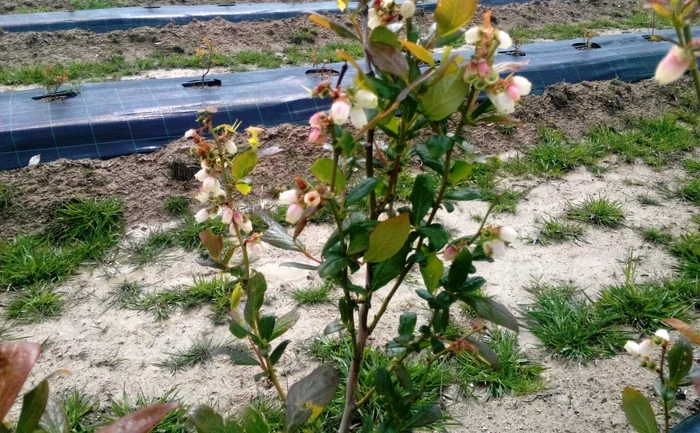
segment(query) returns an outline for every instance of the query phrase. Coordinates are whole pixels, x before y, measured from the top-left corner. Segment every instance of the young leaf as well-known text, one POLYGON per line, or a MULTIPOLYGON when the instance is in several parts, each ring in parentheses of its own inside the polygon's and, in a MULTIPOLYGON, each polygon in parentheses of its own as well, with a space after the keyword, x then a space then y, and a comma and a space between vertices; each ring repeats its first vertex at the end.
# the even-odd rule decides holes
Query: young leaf
POLYGON ((397 49, 401 49, 402 45, 398 38, 396 34, 385 26, 378 26, 373 29, 370 38, 370 43, 375 44, 382 44, 386 45, 391 46, 397 49))
POLYGON ((243 429, 246 433, 269 433, 270 429, 266 422, 257 410, 251 407, 247 407, 243 412, 241 416, 241 421, 243 429))
POLYGON ((693 344, 700 345, 700 332, 690 325, 680 320, 676 319, 664 319, 663 322, 674 328, 691 341, 693 344))
POLYGON ((7 342, 0 344, 0 377, 3 377, 0 381, 0 423, 2 422, 17 398, 33 366, 39 357, 41 352, 41 345, 37 343, 21 342, 7 342))
POLYGON ((46 433, 70 433, 70 427, 63 405, 53 398, 49 397, 44 412, 39 421, 39 427, 46 433))
POLYGON ((413 189, 411 195, 412 212, 411 215, 411 222, 416 226, 427 215, 435 199, 435 189, 431 177, 426 174, 420 174, 415 179, 413 189))
POLYGON ((270 359, 273 365, 277 364, 277 363, 283 354, 286 348, 291 342, 291 340, 285 340, 279 344, 273 351, 270 356, 270 359))
POLYGON ((291 386, 288 393, 285 408, 286 432, 290 433, 294 432, 308 420, 312 420, 319 416, 323 409, 333 398, 339 383, 339 378, 338 371, 326 363, 315 369, 312 373, 302 379, 291 386))
POLYGON ((693 364, 693 351, 691 346, 687 339, 682 337, 679 341, 675 343, 668 353, 668 366, 669 370, 668 387, 675 388, 683 381, 690 371, 693 364))
POLYGON ((513 314, 503 305, 490 298, 481 296, 470 296, 462 299, 475 309, 480 316, 497 325, 510 329, 515 332, 519 332, 519 328, 517 320, 513 314))
POLYGON ((331 322, 324 328, 323 334, 325 335, 329 335, 334 333, 339 332, 345 329, 345 327, 341 321, 339 320, 335 320, 331 322))
POLYGON ((410 222, 408 214, 400 214, 399 216, 388 219, 379 223, 370 235, 370 240, 369 247, 364 256, 365 262, 370 263, 377 263, 388 259, 398 252, 402 247, 408 238, 411 228, 410 222))
POLYGON ((347 193, 345 200, 345 205, 350 206, 354 205, 367 196, 374 190, 379 180, 376 178, 366 178, 360 182, 347 193))
POLYGON ((464 189, 459 189, 447 192, 445 195, 445 200, 465 201, 469 201, 474 200, 481 198, 481 194, 478 190, 469 188, 462 188, 464 189))
POLYGON ((148 432, 154 427, 171 411, 179 407, 179 404, 172 402, 170 403, 163 403, 157 404, 141 409, 126 416, 118 420, 112 424, 98 429, 95 433, 144 433, 148 432))
POLYGON ((407 241, 401 250, 389 259, 382 262, 375 266, 373 272, 373 277, 370 289, 374 291, 379 289, 387 284, 392 280, 400 275, 404 271, 406 258, 410 250, 410 245, 407 241))
POLYGON ((452 143, 449 137, 443 136, 434 135, 429 138, 423 145, 427 150, 431 158, 437 160, 441 158, 451 147, 452 143))
POLYGON ((48 380, 45 379, 41 382, 24 396, 23 401, 22 408, 16 429, 16 433, 34 433, 45 410, 48 401, 49 387, 48 380))
POLYGON ((285 314, 277 319, 270 340, 271 341, 277 338, 287 332, 297 322, 300 317, 300 314, 298 310, 294 309, 285 314))
POLYGON ((463 76, 463 68, 457 68, 454 72, 447 74, 429 88, 422 96, 420 102, 420 110, 429 120, 438 121, 446 118, 456 111, 463 102, 469 90, 469 84, 465 83, 463 76))
POLYGON ((631 387, 627 386, 623 391, 622 398, 623 410, 630 425, 639 433, 659 433, 657 421, 652 408, 648 400, 642 393, 631 387))
POLYGON ((224 421, 222 416, 214 411, 211 407, 205 406, 198 406, 189 412, 190 417, 194 423, 198 433, 220 433, 224 432, 224 421))
POLYGON ((435 66, 435 62, 430 51, 421 46, 411 42, 407 41, 401 41, 401 44, 409 51, 419 60, 433 67, 435 66))
POLYGON ((444 272, 444 263, 434 253, 427 256, 425 265, 421 264, 420 269, 425 285, 429 292, 432 294, 439 285, 444 272))
POLYGON ((464 284, 468 277, 468 275, 472 270, 472 255, 468 248, 462 248, 454 260, 448 272, 448 280, 446 286, 448 290, 455 291, 464 284))
POLYGON ((436 36, 440 37, 448 35, 458 30, 465 25, 472 19, 477 7, 477 0, 438 0, 434 15, 437 26, 436 36))
MULTIPOLYGON (((320 158, 311 166, 310 170, 313 175, 321 181, 330 185, 335 164, 330 158, 320 158)), ((336 170, 335 186, 339 190, 345 189, 345 178, 339 166, 336 170)))
POLYGON ((328 278, 332 278, 337 276, 341 273, 343 269, 347 268, 351 264, 351 260, 347 257, 336 255, 331 255, 319 266, 318 271, 320 277, 324 279, 328 278))
POLYGON ((454 164, 450 171, 449 176, 449 180, 453 186, 470 175, 472 171, 473 165, 465 161, 458 160, 454 164))
POLYGON ((279 264, 279 266, 296 268, 306 270, 316 271, 318 269, 318 265, 312 265, 303 263, 293 262, 283 262, 279 264))
POLYGON ((256 165, 258 161, 258 157, 255 151, 247 151, 240 154, 233 160, 231 167, 232 167, 232 173, 235 179, 238 181, 244 178, 251 172, 256 165))
POLYGON ((263 315, 258 322, 259 330, 261 339, 266 340, 271 340, 271 336, 275 325, 276 319, 275 315, 263 315))
POLYGON ((223 239, 221 236, 213 234, 211 228, 208 229, 199 233, 199 238, 201 242, 205 247, 215 261, 219 261, 219 256, 223 248, 223 239))
POLYGON ((390 373, 383 367, 378 367, 375 374, 375 386, 378 394, 386 399, 390 406, 396 408, 400 403, 401 398, 396 391, 390 373))
POLYGON ((399 77, 407 78, 410 69, 406 58, 403 52, 399 49, 393 46, 382 43, 370 43, 367 50, 371 60, 380 71, 389 73, 399 77))
POLYGON ((399 325, 398 331, 400 336, 405 338, 409 340, 413 337, 413 333, 417 322, 417 316, 415 312, 405 312, 400 316, 399 325))
POLYGON ((475 349, 469 351, 470 355, 476 359, 487 364, 492 368, 496 370, 500 369, 500 361, 498 356, 492 348, 487 344, 482 341, 472 337, 468 337, 467 341, 475 347, 475 349))
POLYGON ((252 328, 259 315, 259 311, 263 304, 265 292, 267 288, 266 282, 263 274, 256 271, 247 283, 247 289, 246 291, 248 296, 244 311, 244 316, 247 323, 248 323, 252 328))
POLYGON ((357 40, 359 40, 358 36, 350 30, 341 24, 334 21, 328 19, 316 13, 311 13, 309 20, 320 26, 333 31, 340 36, 357 40))

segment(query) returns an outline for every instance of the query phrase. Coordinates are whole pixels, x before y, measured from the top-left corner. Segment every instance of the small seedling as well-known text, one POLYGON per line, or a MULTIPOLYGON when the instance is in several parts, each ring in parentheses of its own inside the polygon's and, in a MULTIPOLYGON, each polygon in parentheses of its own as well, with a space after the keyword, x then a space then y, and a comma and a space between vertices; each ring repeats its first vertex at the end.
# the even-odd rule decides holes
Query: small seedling
POLYGON ((679 197, 684 200, 689 201, 697 205, 700 205, 700 178, 696 178, 686 182, 680 189, 678 193, 679 197))
POLYGON ((60 88, 67 82, 68 78, 68 73, 64 71, 62 67, 58 66, 48 65, 42 70, 42 84, 44 85, 47 95, 53 95, 57 94, 60 88))
POLYGON ((211 70, 214 61, 215 51, 214 45, 211 39, 206 36, 203 40, 203 47, 198 48, 196 55, 199 60, 200 64, 202 64, 205 69, 201 79, 201 85, 205 86, 206 75, 207 76, 211 70))
POLYGON ((573 242, 577 242, 581 240, 585 232, 585 228, 582 224, 557 218, 550 218, 541 220, 539 228, 539 236, 533 241, 543 245, 547 245, 552 242, 562 242, 566 241, 573 242))
POLYGON ((183 196, 169 196, 165 198, 164 209, 166 214, 172 217, 184 217, 190 213, 190 198, 183 196))
POLYGON ((598 34, 594 32, 589 29, 584 29, 583 37, 584 39, 585 46, 584 50, 589 50, 594 48, 593 39, 593 38, 598 36, 598 34))
POLYGON ((672 234, 662 228, 654 227, 647 228, 640 228, 640 233, 643 239, 648 243, 660 245, 667 245, 672 242, 673 238, 672 234))
POLYGON ((177 372, 196 365, 211 362, 213 358, 213 351, 221 346, 213 342, 212 338, 207 338, 203 336, 198 336, 188 348, 169 355, 168 358, 155 365, 169 369, 173 372, 177 372))
POLYGON ((65 396, 61 401, 68 423, 69 428, 71 433, 90 433, 94 431, 96 426, 87 419, 89 415, 99 410, 99 398, 88 395, 78 390, 74 390, 65 396))
POLYGON ((318 35, 318 30, 303 27, 295 32, 290 36, 290 41, 292 44, 313 43, 315 42, 318 35))
POLYGON ((637 196, 637 200, 640 204, 650 206, 660 206, 661 202, 657 199, 649 194, 641 194, 637 196))
POLYGON ((621 203, 616 200, 610 200, 603 196, 594 197, 589 195, 582 203, 575 205, 569 204, 569 208, 566 215, 569 219, 611 228, 619 227, 624 219, 624 212, 621 203))
POLYGON ((122 309, 139 309, 140 299, 143 293, 143 286, 136 282, 125 281, 112 291, 107 299, 108 306, 116 306, 122 309))
POLYGON ((63 306, 63 294, 55 293, 51 287, 42 287, 40 288, 31 288, 9 304, 6 311, 7 318, 16 320, 23 323, 33 323, 41 321, 46 318, 58 316, 62 312, 63 306))
POLYGON ((328 281, 323 283, 306 288, 293 290, 291 295, 293 300, 299 305, 312 305, 330 302, 330 291, 331 285, 328 281))

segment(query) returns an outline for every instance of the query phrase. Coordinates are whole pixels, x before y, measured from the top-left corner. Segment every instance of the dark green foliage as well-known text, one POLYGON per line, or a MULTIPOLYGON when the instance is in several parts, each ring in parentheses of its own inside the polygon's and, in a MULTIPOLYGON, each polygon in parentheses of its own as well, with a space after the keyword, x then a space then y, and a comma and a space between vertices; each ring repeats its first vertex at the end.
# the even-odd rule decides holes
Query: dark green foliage
POLYGON ((583 298, 576 288, 567 286, 558 287, 537 284, 529 289, 534 298, 533 303, 523 307, 522 311, 527 328, 541 341, 543 347, 569 360, 585 363, 590 360, 612 356, 623 346, 628 338, 627 333, 621 331, 614 325, 620 318, 602 314, 600 310, 583 298))
POLYGON ((18 289, 33 286, 37 284, 57 282, 68 276, 81 261, 81 257, 69 248, 56 248, 51 246, 43 239, 37 236, 19 235, 11 242, 0 243, 0 286, 11 289, 18 289))
POLYGON ((3 183, 0 183, 0 215, 10 210, 14 205, 15 195, 15 191, 12 185, 3 183))
POLYGON ((584 201, 579 204, 574 205, 570 204, 566 214, 569 219, 593 224, 611 228, 615 228, 619 227, 624 219, 624 211, 620 202, 616 200, 610 200, 603 196, 594 197, 589 195, 584 201))
POLYGON ((63 307, 63 295, 54 292, 50 286, 45 287, 33 287, 21 294, 7 306, 6 314, 9 319, 13 319, 25 323, 29 323, 38 322, 46 318, 58 316, 61 312, 63 307))
MULTIPOLYGON (((700 176, 700 160, 692 159, 685 159, 683 162, 684 169, 688 172, 688 174, 696 176, 700 176)), ((1 199, 0 202, 1 204, 1 199)))
POLYGON ((670 246, 671 253, 678 258, 680 262, 678 268, 683 275, 691 279, 700 279, 700 233, 696 232, 680 236, 670 246))
POLYGON ((471 384, 487 386, 487 397, 500 397, 506 394, 522 395, 538 391, 546 387, 542 374, 545 369, 542 365, 533 362, 518 348, 517 334, 495 327, 490 333, 486 341, 498 356, 500 363, 500 369, 494 369, 484 363, 477 361, 471 356, 464 354, 457 357, 456 378, 460 387, 465 394, 471 393, 471 384))

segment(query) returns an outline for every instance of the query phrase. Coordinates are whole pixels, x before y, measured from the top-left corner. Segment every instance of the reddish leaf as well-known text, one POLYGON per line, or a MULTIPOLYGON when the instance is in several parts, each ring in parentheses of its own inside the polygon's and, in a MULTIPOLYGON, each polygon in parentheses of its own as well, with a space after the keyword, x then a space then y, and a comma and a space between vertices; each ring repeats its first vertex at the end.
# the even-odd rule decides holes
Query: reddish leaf
POLYGON ((680 320, 676 319, 665 319, 664 323, 674 328, 691 341, 694 345, 700 345, 700 331, 699 331, 690 325, 680 320))
POLYGON ((33 366, 36 362, 41 352, 41 345, 37 343, 23 342, 9 342, 0 344, 0 422, 4 419, 17 397, 33 366))
POLYGON ((207 230, 200 232, 199 236, 200 240, 210 254, 213 260, 217 262, 219 261, 219 256, 223 248, 223 238, 218 235, 214 235, 211 229, 207 229, 207 230))
POLYGON ((179 407, 178 403, 163 403, 150 406, 130 414, 118 420, 114 423, 99 429, 96 433, 144 433, 148 432, 154 427, 171 411, 179 407))

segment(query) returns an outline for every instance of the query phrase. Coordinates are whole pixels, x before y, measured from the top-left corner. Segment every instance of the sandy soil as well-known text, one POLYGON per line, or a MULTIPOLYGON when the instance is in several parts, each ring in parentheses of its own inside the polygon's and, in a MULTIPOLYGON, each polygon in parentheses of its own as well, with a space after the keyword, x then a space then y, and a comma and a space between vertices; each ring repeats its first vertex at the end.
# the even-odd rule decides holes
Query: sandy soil
MULTIPOLYGON (((52 32, 0 33, 0 63, 13 65, 14 67, 34 65, 38 63, 68 63, 74 61, 102 61, 118 56, 130 61, 162 54, 175 54, 194 55, 204 37, 210 37, 220 53, 233 53, 246 50, 268 50, 279 54, 291 46, 291 36, 304 28, 317 30, 316 40, 303 43, 301 47, 311 47, 340 39, 332 33, 316 27, 304 16, 276 21, 233 23, 220 19, 207 22, 196 21, 184 26, 168 25, 156 28, 140 28, 99 34, 82 30, 73 30, 52 32)), ((638 0, 621 0, 614 2, 574 2, 566 0, 552 0, 509 5, 493 8, 494 15, 500 28, 506 30, 519 26, 536 28, 555 23, 571 24, 602 19, 614 19, 631 14, 639 5, 638 0)), ((418 14, 417 19, 425 30, 433 21, 433 14, 418 14)), ((475 16, 480 20, 480 13, 475 16)), ((482 13, 486 8, 480 7, 482 13)))

